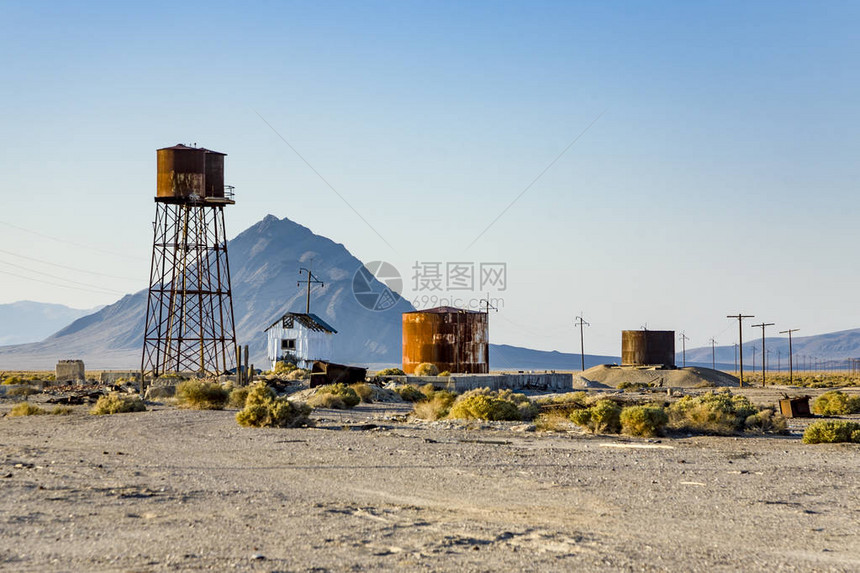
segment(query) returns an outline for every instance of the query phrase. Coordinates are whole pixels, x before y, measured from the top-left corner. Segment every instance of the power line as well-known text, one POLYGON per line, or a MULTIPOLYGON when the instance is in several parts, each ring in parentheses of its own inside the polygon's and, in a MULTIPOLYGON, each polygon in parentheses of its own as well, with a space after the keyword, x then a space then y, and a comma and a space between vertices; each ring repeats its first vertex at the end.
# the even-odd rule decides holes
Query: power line
POLYGON ((0 274, 8 275, 35 282, 46 284, 57 287, 102 294, 118 294, 118 291, 98 290, 83 288, 60 284, 30 277, 7 271, 0 270, 0 274))
MULTIPOLYGON (((57 277, 51 274, 38 271, 12 263, 4 261, 0 261, 0 263, 17 268, 21 269, 25 271, 61 280, 69 283, 91 288, 98 289, 102 291, 114 293, 123 294, 121 291, 117 291, 105 288, 99 285, 96 285, 75 281, 61 277, 57 277)), ((27 278, 26 276, 21 278, 27 278)))
POLYGON ((124 259, 133 258, 141 260, 144 260, 144 257, 131 256, 127 253, 116 252, 73 241, 66 238, 60 238, 22 227, 4 221, 0 221, 0 224, 2 224, 30 234, 55 241, 67 245, 71 245, 114 256, 123 258, 124 259))
POLYGON ((136 281, 140 278, 123 277, 94 271, 90 271, 74 267, 59 264, 12 252, 0 248, 0 253, 11 255, 23 259, 59 268, 92 275, 123 280, 136 281))

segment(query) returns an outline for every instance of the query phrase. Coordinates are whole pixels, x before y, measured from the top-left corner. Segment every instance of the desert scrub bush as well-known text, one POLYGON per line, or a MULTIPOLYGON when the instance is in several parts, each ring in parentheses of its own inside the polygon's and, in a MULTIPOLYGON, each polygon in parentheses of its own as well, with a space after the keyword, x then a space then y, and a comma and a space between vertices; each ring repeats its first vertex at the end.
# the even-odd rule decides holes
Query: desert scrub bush
POLYGON ((405 376, 405 372, 399 368, 387 368, 377 372, 375 376, 405 376))
POLYGON ((787 432, 787 423, 785 418, 780 414, 775 413, 773 409, 766 408, 761 410, 755 414, 748 416, 745 421, 744 426, 745 430, 752 432, 781 434, 787 432))
POLYGON ((244 386, 240 387, 235 387, 230 391, 227 403, 232 407, 241 409, 245 407, 246 402, 249 392, 249 388, 244 386))
POLYGON ((305 380, 309 378, 310 372, 305 369, 297 368, 290 371, 286 376, 288 380, 296 381, 301 380, 305 380))
POLYGON ((445 390, 434 390, 431 394, 424 399, 415 403, 413 409, 413 413, 416 417, 427 420, 438 420, 447 417, 457 396, 456 394, 445 390))
POLYGON ((438 374, 439 377, 449 377, 451 376, 451 372, 447 370, 440 372, 438 374))
POLYGON ((3 380, 2 384, 5 385, 12 385, 21 384, 22 382, 21 378, 17 376, 13 375, 8 377, 3 380))
POLYGON ((8 417, 15 417, 37 415, 42 415, 47 414, 45 410, 38 406, 27 402, 23 402, 14 406, 9 412, 8 417))
POLYGON ((821 395, 813 402, 812 409, 813 413, 826 416, 834 416, 860 413, 860 396, 850 396, 840 391, 828 391, 821 395))
POLYGON ((139 397, 133 396, 126 396, 115 393, 101 396, 90 411, 90 414, 97 415, 106 415, 122 413, 137 412, 146 411, 146 407, 143 401, 139 397))
POLYGON ((569 416, 570 420, 576 424, 586 428, 595 433, 618 433, 621 429, 620 415, 622 410, 615 402, 605 399, 597 400, 591 407, 572 411, 569 416))
POLYGON ((649 383, 624 381, 619 384, 617 388, 624 391, 638 391, 653 387, 653 384, 649 383))
POLYGON ((219 410, 223 409, 227 402, 230 394, 229 390, 217 383, 213 382, 193 380, 188 380, 182 382, 177 385, 175 395, 180 407, 199 410, 219 410))
POLYGON ((297 369, 296 365, 289 362, 283 361, 277 361, 271 373, 278 375, 286 375, 293 371, 297 369))
POLYGON ((10 397, 25 397, 40 393, 40 391, 30 386, 18 386, 20 387, 9 389, 6 394, 6 395, 10 397))
POLYGON ((562 411, 582 408, 586 407, 588 395, 583 391, 578 391, 552 396, 545 396, 536 399, 536 403, 541 406, 545 406, 550 407, 554 410, 562 411))
POLYGON ((814 422, 808 426, 803 435, 802 442, 807 444, 851 442, 860 443, 860 424, 844 420, 823 420, 814 422))
POLYGON ((559 432, 568 430, 571 421, 565 413, 558 411, 549 411, 540 414, 533 420, 537 431, 548 431, 559 432))
POLYGON ((438 376, 439 372, 438 367, 431 363, 421 363, 415 368, 414 373, 415 376, 438 376))
POLYGON ((759 409, 755 406, 744 396, 734 395, 727 391, 721 392, 708 392, 699 396, 686 396, 680 399, 669 407, 670 427, 717 435, 729 435, 744 429, 745 422, 751 416, 758 414, 759 409))
POLYGON ((251 387, 248 393, 244 408, 236 414, 236 420, 241 426, 250 427, 294 427, 311 424, 308 415, 311 410, 310 406, 291 402, 285 398, 276 396, 274 390, 261 381, 251 387))
POLYGON ((512 402, 484 395, 474 395, 465 398, 461 397, 457 399, 451 408, 448 417, 460 419, 477 419, 497 421, 504 420, 516 421, 521 419, 517 405, 512 402))
POLYGON ((356 383, 351 385, 351 387, 359 397, 362 403, 373 403, 373 390, 369 384, 365 383, 356 383))
POLYGON ((416 402, 427 398, 426 394, 414 386, 412 385, 397 385, 393 389, 404 401, 411 402, 416 402))
POLYGON ((337 406, 331 405, 326 405, 326 403, 331 404, 337 403, 330 398, 326 398, 327 394, 340 399, 344 405, 338 409, 350 409, 358 405, 361 400, 359 396, 353 388, 343 383, 325 385, 318 388, 316 393, 308 402, 311 406, 318 407, 325 407, 338 408, 337 406))
POLYGON ((56 406, 48 413, 51 415, 70 415, 74 412, 73 408, 66 406, 56 406))
POLYGON ((652 437, 661 435, 664 428, 668 423, 668 415, 663 408, 652 406, 633 406, 623 408, 620 414, 620 421, 622 433, 633 436, 652 437))

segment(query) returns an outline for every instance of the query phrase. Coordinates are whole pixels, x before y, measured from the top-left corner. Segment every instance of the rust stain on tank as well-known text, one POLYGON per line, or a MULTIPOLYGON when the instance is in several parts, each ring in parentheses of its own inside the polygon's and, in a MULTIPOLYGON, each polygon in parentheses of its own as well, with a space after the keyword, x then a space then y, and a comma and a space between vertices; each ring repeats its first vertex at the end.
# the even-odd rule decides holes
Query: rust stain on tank
POLYGON ((439 307, 432 309, 403 313, 402 318, 403 345, 402 368, 407 374, 412 374, 418 365, 425 362, 435 364, 440 372, 445 370, 455 373, 489 373, 489 348, 488 317, 486 313, 465 310, 448 307, 439 307))
POLYGON ((157 149, 157 197, 182 199, 194 195, 202 198, 205 194, 205 150, 179 144, 173 147, 157 149))
POLYGON ((639 330, 624 330, 622 334, 622 365, 654 365, 675 366, 675 331, 639 330))

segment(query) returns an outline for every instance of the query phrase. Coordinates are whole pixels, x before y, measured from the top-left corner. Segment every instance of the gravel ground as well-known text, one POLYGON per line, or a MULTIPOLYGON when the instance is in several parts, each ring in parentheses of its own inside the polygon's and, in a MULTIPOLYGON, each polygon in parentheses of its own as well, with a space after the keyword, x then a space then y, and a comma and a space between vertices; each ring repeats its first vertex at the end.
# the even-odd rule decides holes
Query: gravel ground
POLYGON ((683 437, 647 440, 565 433, 540 433, 511 431, 512 424, 409 423, 402 420, 410 405, 371 404, 347 413, 319 410, 317 429, 246 429, 235 424, 235 410, 196 412, 155 405, 149 412, 97 417, 78 406, 74 415, 3 418, 0 452, 0 570, 41 571, 186 571, 205 570, 292 571, 412 570, 443 571, 664 571, 860 571, 860 445, 802 445, 798 434, 782 437, 683 437))

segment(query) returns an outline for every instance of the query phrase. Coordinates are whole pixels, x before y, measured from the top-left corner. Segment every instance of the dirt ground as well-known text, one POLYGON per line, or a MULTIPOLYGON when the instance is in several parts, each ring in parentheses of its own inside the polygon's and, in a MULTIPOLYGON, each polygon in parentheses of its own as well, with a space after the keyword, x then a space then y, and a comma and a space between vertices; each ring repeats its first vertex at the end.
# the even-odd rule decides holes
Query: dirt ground
POLYGON ((92 417, 80 406, 72 416, 40 416, 0 419, 0 530, 0 571, 340 571, 401 569, 407 571, 860 571, 860 445, 802 445, 799 432, 806 422, 792 419, 790 437, 676 437, 650 440, 567 433, 515 432, 513 423, 407 423, 408 404, 370 404, 348 412, 316 411, 317 429, 250 429, 237 426, 233 411, 187 411, 155 404, 148 412, 92 417))

